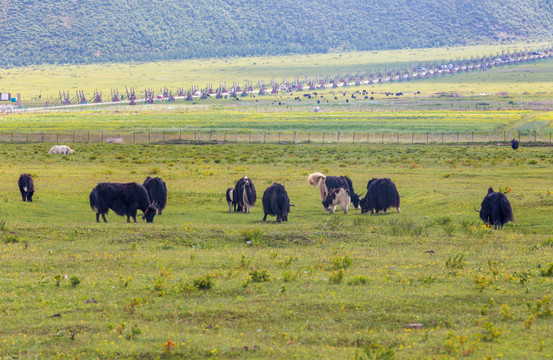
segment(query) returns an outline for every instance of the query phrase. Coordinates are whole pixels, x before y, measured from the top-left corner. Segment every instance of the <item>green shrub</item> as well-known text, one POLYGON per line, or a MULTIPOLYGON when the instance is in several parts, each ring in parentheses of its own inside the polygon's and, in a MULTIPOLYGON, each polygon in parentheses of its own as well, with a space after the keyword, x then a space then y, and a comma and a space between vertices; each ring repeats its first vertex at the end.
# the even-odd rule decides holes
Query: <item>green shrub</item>
POLYGON ((211 289, 213 285, 213 281, 212 280, 213 276, 211 274, 207 274, 205 275, 200 277, 200 278, 193 280, 193 284, 197 289, 202 290, 207 290, 211 289))
POLYGON ((362 275, 355 275, 355 276, 347 281, 347 285, 355 285, 353 286, 363 285, 367 284, 368 280, 368 279, 366 276, 362 275))
POLYGON ((258 282, 256 283, 262 282, 266 282, 270 281, 270 275, 267 271, 266 269, 259 270, 255 269, 254 269, 248 273, 252 282, 258 282))
POLYGON ((74 287, 78 286, 81 282, 80 278, 76 276, 72 276, 70 279, 71 286, 74 287))
POLYGON ((339 255, 332 260, 332 268, 336 270, 343 269, 345 269, 352 265, 353 260, 350 258, 348 254, 344 256, 339 255))
POLYGON ((345 270, 341 269, 337 271, 332 271, 329 276, 329 282, 335 284, 341 283, 344 277, 344 271, 345 270))
POLYGON ((4 240, 5 243, 11 243, 16 244, 14 243, 19 243, 20 239, 21 238, 17 235, 13 234, 7 234, 4 240))

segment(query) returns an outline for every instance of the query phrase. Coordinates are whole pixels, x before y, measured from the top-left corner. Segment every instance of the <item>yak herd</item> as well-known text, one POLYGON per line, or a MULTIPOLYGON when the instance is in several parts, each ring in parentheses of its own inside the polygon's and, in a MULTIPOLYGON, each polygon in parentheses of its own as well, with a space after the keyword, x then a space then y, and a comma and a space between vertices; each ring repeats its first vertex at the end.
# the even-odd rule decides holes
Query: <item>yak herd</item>
MULTIPOLYGON (((99 183, 91 192, 89 196, 90 206, 96 214, 96 221, 100 223, 100 215, 105 223, 105 216, 111 208, 118 215, 127 217, 127 223, 132 218, 136 223, 137 210, 141 210, 143 214, 142 219, 149 223, 153 222, 156 211, 160 216, 167 203, 167 190, 165 182, 158 177, 152 178, 148 176, 142 185, 135 182, 131 183, 99 183)), ((338 204, 346 215, 349 206, 352 202, 355 209, 361 209, 362 214, 369 212, 373 213, 385 212, 390 208, 395 208, 400 213, 400 196, 394 183, 389 178, 373 178, 367 182, 367 191, 364 197, 355 193, 351 179, 346 176, 326 176, 319 172, 308 175, 308 183, 318 188, 323 209, 333 214, 338 204)), ((496 192, 490 187, 487 194, 481 204, 481 210, 476 210, 485 223, 493 226, 497 229, 501 229, 505 223, 514 221, 512 210, 508 199, 502 192, 496 192)), ((268 215, 275 216, 278 223, 288 220, 291 205, 288 195, 284 186, 278 183, 274 183, 264 191, 262 199, 264 213, 263 222, 268 215)), ((250 213, 255 204, 257 196, 255 187, 251 178, 245 177, 238 180, 234 188, 227 188, 226 197, 230 212, 250 213)), ((23 201, 32 202, 34 191, 34 183, 30 174, 21 174, 18 183, 23 201)))
MULTIPOLYGON (((118 215, 127 217, 127 223, 132 217, 135 223, 137 211, 142 210, 144 219, 149 223, 153 222, 156 211, 160 216, 167 203, 167 190, 165 182, 158 177, 152 178, 148 176, 142 185, 135 183, 99 183, 91 192, 89 196, 90 207, 96 214, 96 222, 100 222, 100 215, 105 223, 105 216, 111 208, 118 215)), ((309 184, 318 187, 321 202, 325 211, 333 214, 338 205, 346 215, 348 211, 349 205, 353 203, 354 209, 360 209, 362 214, 369 212, 374 213, 385 212, 390 208, 395 208, 400 214, 400 196, 394 183, 388 178, 374 178, 368 181, 366 196, 356 194, 351 179, 346 176, 326 176, 316 171, 308 176, 309 184)), ((506 223, 514 221, 512 210, 508 199, 502 192, 496 192, 490 187, 481 204, 481 210, 476 210, 483 222, 500 230, 506 223)), ((237 212, 250 213, 256 202, 256 190, 252 180, 246 176, 238 180, 233 188, 227 188, 226 195, 229 212, 237 212)), ((284 186, 275 182, 264 191, 262 199, 264 213, 263 222, 268 215, 275 216, 278 223, 288 220, 291 204, 284 186)), ((31 174, 21 174, 18 183, 23 202, 33 202, 34 184, 31 174)), ((51 147, 49 154, 71 154, 75 151, 64 145, 51 147)), ((514 138, 510 144, 515 151, 520 143, 514 138)))

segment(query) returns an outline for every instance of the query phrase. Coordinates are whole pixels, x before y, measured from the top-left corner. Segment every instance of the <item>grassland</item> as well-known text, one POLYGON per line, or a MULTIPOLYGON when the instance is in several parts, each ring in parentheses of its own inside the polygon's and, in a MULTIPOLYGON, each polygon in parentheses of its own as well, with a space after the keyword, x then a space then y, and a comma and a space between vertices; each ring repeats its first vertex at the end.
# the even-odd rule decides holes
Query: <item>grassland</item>
POLYGON ((343 358, 347 359, 436 358, 547 358, 553 355, 551 311, 553 237, 551 168, 553 157, 548 148, 522 148, 516 152, 507 147, 477 146, 225 145, 221 146, 69 144, 78 150, 73 156, 46 156, 50 144, 1 144, 0 195, 0 293, 0 356, 8 358, 343 358), (167 183, 169 195, 168 209, 151 224, 126 224, 124 219, 110 212, 107 224, 96 224, 88 203, 88 193, 100 181, 141 181, 148 175, 161 176, 167 183), (402 214, 361 215, 356 211, 330 216, 322 211, 316 189, 307 184, 307 175, 314 171, 351 177, 359 193, 371 177, 391 177, 402 196, 402 214), (228 213, 223 191, 244 174, 254 179, 259 195, 275 180, 285 185, 295 205, 286 224, 263 223, 260 201, 251 215, 228 213), (478 207, 489 186, 508 192, 516 220, 499 231, 483 227, 472 207, 478 207), (22 171, 33 174, 37 191, 33 203, 21 202, 15 181, 22 171))
MULTIPOLYGON (((203 88, 208 84, 218 87, 220 82, 226 82, 229 87, 234 81, 243 84, 246 79, 255 83, 259 80, 269 81, 273 79, 280 81, 285 78, 293 81, 296 77, 345 74, 408 67, 419 64, 430 64, 453 59, 467 59, 472 56, 476 58, 499 53, 548 46, 546 43, 522 43, 509 45, 481 46, 400 50, 309 55, 212 59, 165 62, 59 66, 45 65, 0 69, 1 91, 20 92, 25 102, 40 96, 43 101, 59 97, 59 91, 69 91, 73 97, 77 89, 89 94, 96 90, 103 92, 104 97, 108 97, 112 88, 123 90, 128 85, 141 92, 147 88, 156 91, 164 87, 174 90, 179 87, 188 89, 195 85, 203 88)), ((543 63, 501 68, 484 73, 465 74, 438 80, 433 79, 406 83, 388 84, 374 87, 375 91, 419 91, 426 95, 437 92, 450 91, 472 95, 503 92, 518 94, 522 91, 534 95, 541 93, 551 94, 551 60, 543 63)))
POLYGON ((238 111, 230 109, 195 111, 174 110, 138 112, 57 112, 41 114, 30 113, 0 117, 0 124, 4 131, 37 131, 116 130, 196 129, 298 131, 328 132, 379 131, 385 130, 422 132, 427 131, 480 131, 514 129, 531 121, 542 124, 543 128, 551 124, 549 113, 540 113, 529 111, 474 111, 468 112, 438 111, 372 112, 351 111, 319 113, 294 111, 262 113, 251 108, 245 111, 238 111))

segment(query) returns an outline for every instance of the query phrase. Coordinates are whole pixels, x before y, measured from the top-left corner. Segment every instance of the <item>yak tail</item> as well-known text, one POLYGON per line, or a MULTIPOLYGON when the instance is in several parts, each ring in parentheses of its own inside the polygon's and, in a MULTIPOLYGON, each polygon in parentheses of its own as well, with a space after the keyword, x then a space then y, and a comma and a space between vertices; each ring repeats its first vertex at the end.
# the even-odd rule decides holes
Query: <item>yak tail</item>
POLYGON ((322 179, 326 179, 326 176, 321 173, 317 172, 318 173, 313 173, 308 176, 309 185, 318 186, 321 180, 322 179))
POLYGON ((500 202, 499 206, 502 217, 505 223, 510 221, 514 223, 514 219, 511 206, 507 198, 503 197, 501 199, 500 197, 500 202))

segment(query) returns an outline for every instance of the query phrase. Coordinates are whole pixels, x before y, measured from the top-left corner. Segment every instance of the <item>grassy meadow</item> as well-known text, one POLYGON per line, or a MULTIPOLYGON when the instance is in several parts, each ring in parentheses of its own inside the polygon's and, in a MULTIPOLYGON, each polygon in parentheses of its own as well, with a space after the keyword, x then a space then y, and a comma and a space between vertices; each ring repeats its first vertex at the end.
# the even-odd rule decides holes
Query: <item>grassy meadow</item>
POLYGON ((522 148, 516 152, 505 146, 375 145, 154 145, 68 144, 77 151, 73 156, 47 156, 50 144, 1 144, 0 182, 0 321, 0 355, 4 358, 185 358, 189 359, 322 358, 362 359, 451 358, 532 359, 553 357, 552 323, 553 245, 551 164, 553 157, 549 148, 522 148), (128 224, 110 211, 107 224, 97 224, 88 203, 88 193, 99 181, 142 182, 147 175, 163 177, 170 193, 166 210, 151 223, 128 224), (332 175, 349 175, 360 194, 371 177, 389 177, 396 183, 401 196, 401 214, 362 215, 352 208, 347 215, 323 213, 316 188, 307 184, 307 174, 317 171, 332 175), (484 227, 473 208, 478 207, 489 186, 508 193, 516 220, 499 231, 484 227), (284 184, 294 205, 287 223, 262 222, 261 194, 274 181, 284 184), (244 175, 254 179, 259 201, 251 214, 228 213, 223 192, 244 175), (18 175, 24 172, 34 175, 36 192, 33 203, 22 203, 17 186, 18 175))
MULTIPOLYGON (((111 89, 118 89, 124 92, 125 87, 134 87, 140 94, 146 89, 158 90, 165 87, 174 90, 181 87, 187 90, 194 86, 204 88, 209 83, 216 89, 222 81, 231 86, 234 81, 243 85, 246 80, 257 84, 258 79, 267 82, 273 79, 279 81, 285 78, 292 81, 297 77, 335 76, 339 74, 359 73, 430 64, 455 59, 466 59, 523 50, 528 48, 537 49, 548 46, 548 43, 518 43, 510 45, 502 45, 455 47, 428 49, 411 49, 382 51, 260 57, 188 60, 165 62, 101 64, 89 65, 47 65, 7 68, 0 68, 1 92, 21 93, 24 103, 41 96, 42 101, 59 97, 59 91, 69 91, 72 97, 77 90, 82 90, 89 96, 95 91, 101 91, 105 98, 109 98, 111 89)), ((553 92, 551 85, 551 61, 503 67, 488 71, 446 77, 438 80, 433 79, 371 86, 373 91, 410 92, 420 91, 424 95, 440 92, 453 92, 473 96, 489 93, 507 92, 516 95, 523 91, 528 96, 544 98, 553 92)))
POLYGON ((539 128, 547 128, 551 126, 551 113, 519 110, 503 111, 474 111, 468 112, 446 111, 365 112, 353 111, 318 113, 303 111, 277 112, 239 111, 227 109, 200 111, 156 111, 151 109, 145 112, 48 112, 43 114, 27 113, 0 117, 0 123, 3 131, 66 131, 89 130, 121 130, 144 131, 162 129, 172 130, 181 129, 293 131, 331 132, 340 131, 344 132, 389 131, 412 131, 416 132, 435 131, 443 131, 482 132, 513 129, 523 126, 531 122, 539 128))

